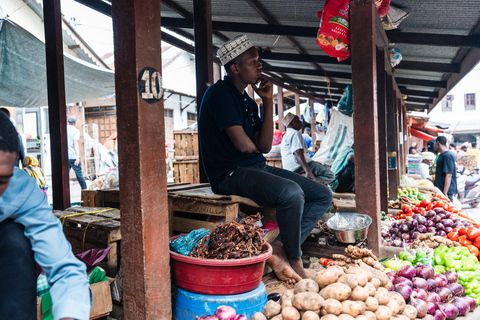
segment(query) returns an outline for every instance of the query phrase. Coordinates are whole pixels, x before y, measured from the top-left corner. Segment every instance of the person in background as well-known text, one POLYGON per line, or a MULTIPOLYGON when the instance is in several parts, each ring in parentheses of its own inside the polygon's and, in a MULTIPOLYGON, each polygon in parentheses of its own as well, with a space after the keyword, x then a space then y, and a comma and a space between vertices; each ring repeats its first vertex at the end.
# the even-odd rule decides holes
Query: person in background
POLYGON ((287 170, 301 174, 305 174, 305 177, 319 182, 330 183, 334 177, 333 173, 326 167, 314 161, 310 158, 309 151, 300 131, 303 125, 298 116, 289 113, 281 120, 287 129, 287 130, 282 140, 281 149, 282 167, 287 170))
POLYGON ((273 138, 273 86, 263 74, 258 52, 246 35, 241 35, 223 44, 217 52, 220 60, 228 75, 224 79, 218 81, 207 89, 201 103, 198 122, 199 139, 203 160, 203 164, 213 192, 226 195, 237 195, 250 198, 259 205, 276 209, 276 217, 280 232, 279 238, 272 243, 273 255, 266 261, 279 279, 291 283, 308 277, 303 265, 301 245, 330 206, 332 199, 332 194, 328 187, 290 171, 266 165, 263 154, 270 151, 273 138), (249 84, 261 99, 263 104, 263 118, 259 116, 258 105, 250 98, 245 90, 249 84))
POLYGON ((0 301, 1 319, 28 320, 37 320, 37 262, 43 270, 51 287, 50 291, 53 302, 53 318, 61 320, 85 320, 89 319, 91 304, 91 298, 85 264, 79 260, 72 254, 70 243, 66 240, 60 220, 54 216, 45 195, 36 184, 35 180, 22 170, 14 166, 19 148, 19 143, 17 133, 14 127, 6 116, 0 112, 0 272, 1 278, 0 301))
POLYGON ((435 186, 437 187, 453 202, 454 195, 458 194, 457 188, 456 169, 456 164, 455 160, 453 156, 449 151, 447 145, 447 140, 445 136, 440 136, 436 138, 435 149, 439 155, 436 162, 435 179, 435 186))
POLYGON ((449 146, 449 151, 451 152, 455 159, 456 160, 458 155, 457 152, 456 148, 454 143, 450 143, 449 146))
MULTIPOLYGON (((25 154, 25 149, 21 135, 17 133, 19 140, 19 151, 15 165, 17 167, 19 167, 20 163, 24 164, 23 163, 26 153, 25 154)), ((7 108, 3 107, 1 109, 0 107, 0 112, 4 113, 9 119, 14 126, 15 126, 15 124, 11 117, 10 111, 7 108)))
POLYGON ((430 152, 435 153, 435 147, 434 147, 436 140, 434 139, 432 139, 427 142, 427 151, 430 152))
POLYGON ((302 135, 303 138, 308 149, 312 148, 312 144, 311 131, 310 127, 305 127, 303 131, 304 131, 302 135))
POLYGON ((330 186, 334 192, 343 193, 355 193, 355 175, 354 152, 354 145, 343 147, 339 154, 335 159, 332 165, 331 169, 335 175, 335 179, 330 183, 330 186))
POLYGON ((467 155, 468 148, 466 144, 463 144, 458 152, 457 158, 461 158, 467 155))
POLYGON ((428 179, 433 181, 432 177, 430 173, 430 169, 433 165, 436 157, 434 153, 428 152, 423 152, 422 154, 421 152, 422 160, 422 161, 419 166, 420 174, 422 179, 428 179))
POLYGON ((78 121, 76 116, 69 116, 67 119, 68 124, 67 127, 68 149, 69 169, 73 169, 75 173, 82 190, 87 188, 85 180, 83 176, 82 167, 81 169, 80 152, 78 142, 80 138, 80 132, 75 126, 76 122, 78 121))
POLYGON ((415 147, 411 146, 409 149, 409 154, 415 155, 418 154, 417 149, 416 151, 415 147))
POLYGON ((479 166, 480 154, 480 150, 478 149, 477 148, 477 142, 475 141, 471 143, 471 149, 467 150, 467 152, 466 153, 475 157, 475 161, 477 162, 477 167, 479 166))
POLYGON ((428 151, 427 150, 425 147, 421 149, 421 153, 428 151))

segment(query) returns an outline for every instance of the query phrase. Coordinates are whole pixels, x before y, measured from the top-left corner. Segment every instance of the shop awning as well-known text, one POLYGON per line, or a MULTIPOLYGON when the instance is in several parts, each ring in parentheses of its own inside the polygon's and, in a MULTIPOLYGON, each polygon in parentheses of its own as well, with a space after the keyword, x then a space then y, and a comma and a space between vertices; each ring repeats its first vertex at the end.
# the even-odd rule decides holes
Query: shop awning
POLYGON ((433 136, 422 131, 412 128, 410 128, 410 133, 414 136, 425 141, 429 141, 433 139, 435 139, 437 138, 433 136))
MULTIPOLYGON (((16 107, 35 107, 48 105, 47 90, 45 44, 41 41, 11 21, 0 19, 0 105, 16 107)), ((66 102, 71 103, 104 97, 115 92, 114 72, 94 65, 73 57, 65 55, 64 60, 66 96, 66 102)))

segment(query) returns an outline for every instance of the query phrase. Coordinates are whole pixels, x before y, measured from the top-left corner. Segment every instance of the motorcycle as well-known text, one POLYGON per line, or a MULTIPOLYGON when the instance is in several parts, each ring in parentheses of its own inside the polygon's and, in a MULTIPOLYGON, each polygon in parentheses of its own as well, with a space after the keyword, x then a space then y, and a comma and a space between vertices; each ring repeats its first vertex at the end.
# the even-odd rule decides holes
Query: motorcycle
MULTIPOLYGON (((480 174, 471 172, 467 168, 466 170, 463 166, 459 166, 457 171, 458 175, 457 180, 458 196, 458 200, 463 204, 467 204, 471 206, 469 207, 476 208, 480 203, 480 174)), ((478 172, 478 168, 476 171, 478 172)))

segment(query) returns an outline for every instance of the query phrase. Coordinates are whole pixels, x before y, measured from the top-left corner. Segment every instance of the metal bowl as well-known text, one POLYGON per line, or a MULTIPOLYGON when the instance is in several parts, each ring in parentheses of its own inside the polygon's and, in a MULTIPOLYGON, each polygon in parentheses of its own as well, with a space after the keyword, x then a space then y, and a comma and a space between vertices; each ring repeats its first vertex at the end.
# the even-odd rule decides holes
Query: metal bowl
POLYGON ((342 212, 334 215, 326 222, 327 226, 332 230, 337 241, 344 243, 355 243, 363 241, 367 238, 368 229, 373 220, 368 215, 359 213, 346 213, 342 212))

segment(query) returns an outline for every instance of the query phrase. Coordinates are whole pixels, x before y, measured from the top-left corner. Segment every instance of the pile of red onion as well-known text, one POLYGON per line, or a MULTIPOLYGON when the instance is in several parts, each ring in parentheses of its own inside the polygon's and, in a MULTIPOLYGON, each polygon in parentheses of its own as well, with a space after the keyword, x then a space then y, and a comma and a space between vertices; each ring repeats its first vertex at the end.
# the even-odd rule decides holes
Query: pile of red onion
POLYGON ((426 320, 450 320, 466 314, 473 311, 476 307, 476 302, 473 298, 467 297, 463 297, 465 290, 463 286, 458 283, 458 274, 453 271, 447 271, 442 274, 435 274, 433 267, 417 263, 417 267, 407 265, 398 270, 398 272, 392 271, 388 272, 387 275, 394 285, 391 289, 401 294, 407 303, 415 307, 418 313, 417 317, 426 320))
POLYGON ((235 309, 229 306, 219 306, 216 310, 214 314, 215 315, 202 316, 198 317, 197 315, 196 320, 248 320, 247 316, 241 315, 237 315, 235 309))
POLYGON ((443 208, 434 208, 423 215, 415 214, 411 217, 407 217, 406 221, 402 220, 392 223, 392 226, 388 232, 382 232, 383 244, 386 244, 397 247, 403 247, 403 243, 409 244, 415 240, 421 233, 434 233, 439 236, 445 236, 455 228, 459 229, 461 228, 470 226, 470 224, 464 221, 452 218, 450 212, 446 212, 443 208))

